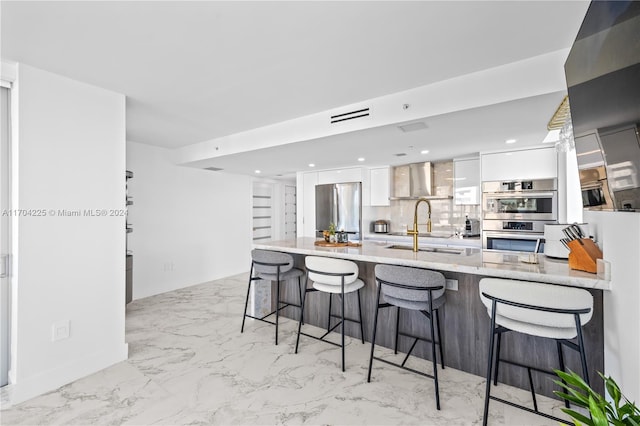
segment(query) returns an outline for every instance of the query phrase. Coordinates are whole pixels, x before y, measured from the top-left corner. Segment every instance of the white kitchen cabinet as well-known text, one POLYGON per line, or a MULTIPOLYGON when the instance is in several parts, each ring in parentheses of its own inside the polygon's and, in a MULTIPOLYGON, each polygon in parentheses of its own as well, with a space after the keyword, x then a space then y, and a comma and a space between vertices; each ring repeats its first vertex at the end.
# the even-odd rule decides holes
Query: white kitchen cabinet
POLYGON ((321 171, 317 172, 318 178, 317 184, 347 183, 348 182, 362 182, 362 168, 358 167, 359 168, 351 168, 321 171))
POLYGON ((369 170, 370 202, 370 206, 389 206, 390 204, 389 198, 390 192, 389 167, 373 168, 369 170))
POLYGON ((454 173, 454 201, 456 205, 479 205, 481 192, 480 187, 480 158, 471 158, 469 159, 461 159, 453 161, 454 173))
POLYGON ((514 151, 481 154, 481 173, 482 181, 503 181, 525 179, 542 179, 557 178, 557 154, 554 146, 550 147, 529 149, 514 151))

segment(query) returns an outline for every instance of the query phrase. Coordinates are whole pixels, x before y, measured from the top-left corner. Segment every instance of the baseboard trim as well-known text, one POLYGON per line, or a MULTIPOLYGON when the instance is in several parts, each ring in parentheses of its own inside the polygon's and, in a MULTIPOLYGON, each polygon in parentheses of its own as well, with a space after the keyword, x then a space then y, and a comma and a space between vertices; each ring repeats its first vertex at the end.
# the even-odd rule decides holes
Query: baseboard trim
POLYGON ((112 351, 101 351, 79 360, 74 360, 58 367, 33 376, 8 385, 1 388, 0 393, 0 409, 4 410, 12 406, 56 389, 69 383, 97 372, 117 363, 128 359, 128 344, 125 343, 112 351))

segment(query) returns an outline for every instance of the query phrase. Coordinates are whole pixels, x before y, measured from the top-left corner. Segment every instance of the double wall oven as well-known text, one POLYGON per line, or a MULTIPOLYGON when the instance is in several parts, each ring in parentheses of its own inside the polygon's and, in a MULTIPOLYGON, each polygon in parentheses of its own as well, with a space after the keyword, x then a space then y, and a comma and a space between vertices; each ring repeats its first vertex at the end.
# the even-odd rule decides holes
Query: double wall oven
POLYGON ((483 250, 493 252, 543 252, 544 246, 544 224, 556 224, 558 218, 557 205, 557 179, 546 179, 542 180, 527 180, 503 182, 482 182, 483 196, 483 250))

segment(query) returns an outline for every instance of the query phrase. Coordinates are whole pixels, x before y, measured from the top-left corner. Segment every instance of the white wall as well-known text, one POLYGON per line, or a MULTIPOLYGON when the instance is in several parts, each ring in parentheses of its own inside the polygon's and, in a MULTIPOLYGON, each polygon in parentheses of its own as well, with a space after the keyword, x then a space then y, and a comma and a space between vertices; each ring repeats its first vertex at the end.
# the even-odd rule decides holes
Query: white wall
POLYGON ((133 250, 133 298, 138 299, 152 295, 229 276, 250 270, 250 263, 252 211, 252 181, 250 177, 177 166, 170 161, 170 150, 133 142, 127 142, 127 169, 134 173, 134 178, 129 181, 129 193, 134 203, 129 209, 129 220, 134 230, 129 236, 129 250, 133 250))
POLYGON ((590 224, 601 247, 604 259, 611 262, 611 291, 604 291, 604 330, 605 346, 604 350, 605 364, 605 374, 612 376, 620 386, 624 394, 632 401, 640 402, 640 231, 640 214, 628 212, 612 212, 584 211, 584 221, 590 224))
POLYGON ((12 402, 18 402, 52 389, 126 359, 125 320, 124 252, 125 248, 124 216, 90 217, 61 217, 57 210, 104 209, 108 210, 124 209, 125 133, 125 96, 20 64, 13 94, 14 118, 12 187, 13 209, 32 210, 32 216, 17 216, 13 221, 14 287, 13 291, 11 383, 10 396, 12 402), (52 324, 63 320, 70 320, 70 338, 52 342, 52 324), (45 217, 34 215, 45 212, 45 217))

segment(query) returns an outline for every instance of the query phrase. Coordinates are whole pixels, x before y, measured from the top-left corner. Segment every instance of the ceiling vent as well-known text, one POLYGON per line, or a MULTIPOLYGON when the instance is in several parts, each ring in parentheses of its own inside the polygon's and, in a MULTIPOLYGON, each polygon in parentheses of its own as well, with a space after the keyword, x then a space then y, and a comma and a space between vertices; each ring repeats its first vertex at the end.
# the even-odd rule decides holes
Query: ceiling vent
POLYGON ((331 123, 333 124, 344 121, 365 117, 370 115, 369 108, 365 108, 359 110, 331 116, 331 123))
POLYGON ((421 121, 417 121, 419 122, 415 122, 396 126, 403 132, 411 132, 426 129, 429 127, 423 122, 421 121))
POLYGON ((216 171, 220 171, 224 170, 222 168, 214 167, 209 167, 205 168, 205 170, 216 171))

